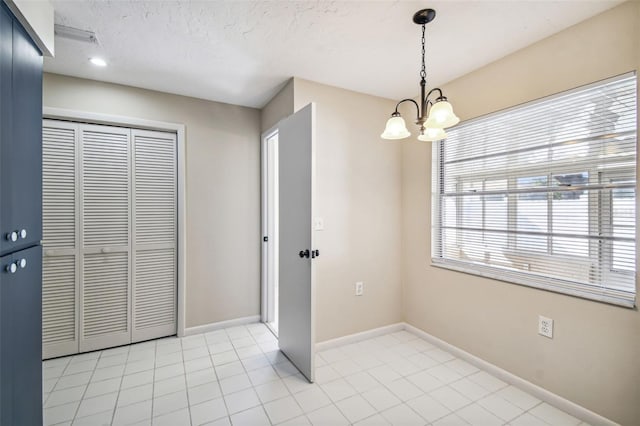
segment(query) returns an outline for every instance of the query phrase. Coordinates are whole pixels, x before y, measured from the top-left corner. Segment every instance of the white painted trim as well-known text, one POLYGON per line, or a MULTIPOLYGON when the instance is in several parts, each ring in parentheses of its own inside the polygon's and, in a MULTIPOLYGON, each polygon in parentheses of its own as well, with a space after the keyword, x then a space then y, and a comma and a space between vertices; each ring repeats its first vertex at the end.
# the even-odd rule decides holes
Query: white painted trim
POLYGON ((188 336, 205 333, 226 328, 254 323, 259 323, 261 318, 260 315, 254 315, 250 316, 227 320, 193 327, 189 327, 184 330, 184 336, 188 336))
POLYGON ((186 320, 186 288, 187 280, 186 267, 187 251, 186 214, 187 205, 186 200, 186 150, 185 125, 177 125, 176 134, 177 132, 177 176, 178 232, 178 266, 177 279, 178 283, 177 304, 177 336, 182 338, 185 334, 186 320))
POLYGON ((177 337, 185 336, 186 286, 186 180, 186 161, 185 128, 183 124, 158 121, 115 115, 49 107, 43 107, 43 119, 54 119, 95 124, 101 124, 142 129, 175 132, 177 139, 177 174, 178 198, 177 202, 178 214, 178 263, 177 284, 178 288, 177 303, 177 337))
POLYGON ((316 352, 318 352, 345 345, 359 342, 368 339, 395 332, 400 331, 405 329, 405 323, 397 323, 365 331, 320 342, 315 345, 316 352))
POLYGON ((444 341, 416 327, 403 322, 404 329, 445 350, 479 368, 486 371, 500 379, 525 391, 541 400, 550 404, 567 413, 572 415, 577 418, 590 424, 607 425, 617 425, 617 423, 547 390, 478 357, 444 341))
POLYGON ((268 280, 268 244, 264 244, 263 236, 268 235, 267 206, 268 201, 267 197, 268 173, 267 165, 268 161, 267 141, 278 132, 278 123, 267 131, 262 133, 261 138, 261 233, 260 239, 261 241, 261 322, 268 323, 268 294, 267 290, 268 280))

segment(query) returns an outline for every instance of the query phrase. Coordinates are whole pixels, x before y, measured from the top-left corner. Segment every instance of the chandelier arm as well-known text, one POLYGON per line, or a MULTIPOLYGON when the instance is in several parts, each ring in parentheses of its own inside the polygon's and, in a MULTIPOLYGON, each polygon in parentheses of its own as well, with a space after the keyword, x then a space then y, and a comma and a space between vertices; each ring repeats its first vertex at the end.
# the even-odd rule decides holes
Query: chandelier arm
POLYGON ((417 102, 412 99, 408 98, 400 101, 396 105, 394 114, 398 114, 398 108, 400 105, 401 104, 405 102, 410 102, 414 104, 416 106, 417 110, 417 117, 418 121, 421 117, 420 116, 420 108, 417 102))
POLYGON ((439 88, 432 88, 434 89, 430 90, 425 99, 425 101, 430 97, 433 92, 438 91, 440 96, 437 98, 435 99, 437 100, 443 98, 447 99, 443 96, 442 90, 439 88))
POLYGON ((427 112, 429 107, 433 106, 434 102, 432 100, 426 99, 425 100, 423 110, 423 119, 424 117, 426 122, 427 112))

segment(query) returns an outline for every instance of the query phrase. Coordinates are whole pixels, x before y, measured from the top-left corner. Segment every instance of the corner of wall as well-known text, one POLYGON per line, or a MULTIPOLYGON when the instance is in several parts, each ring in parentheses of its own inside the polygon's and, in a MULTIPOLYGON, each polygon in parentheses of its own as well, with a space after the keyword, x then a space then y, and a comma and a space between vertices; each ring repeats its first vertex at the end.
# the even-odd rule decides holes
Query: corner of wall
POLYGON ((294 77, 290 77, 282 86, 282 87, 264 107, 260 110, 261 122, 261 132, 265 132, 272 128, 281 120, 294 113, 294 77))

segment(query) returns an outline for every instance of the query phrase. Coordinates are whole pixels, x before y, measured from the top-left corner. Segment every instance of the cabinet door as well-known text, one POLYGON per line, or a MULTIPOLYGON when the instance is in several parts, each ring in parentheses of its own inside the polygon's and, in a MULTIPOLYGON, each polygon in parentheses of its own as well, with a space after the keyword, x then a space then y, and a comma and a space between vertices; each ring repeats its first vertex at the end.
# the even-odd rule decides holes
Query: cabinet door
POLYGON ((0 425, 42 425, 42 405, 41 320, 42 250, 40 245, 0 257, 0 380, 1 384, 0 401, 0 425))
MULTIPOLYGON (((42 227, 41 223, 42 213, 42 149, 41 140, 42 134, 42 57, 39 51, 17 21, 13 20, 12 36, 11 107, 11 131, 7 134, 3 132, 0 143, 2 152, 0 155, 2 174, 0 183, 2 192, 0 222, 0 255, 38 244, 42 238, 42 227)), ((6 116, 9 112, 4 109, 5 103, 2 110, 2 128, 7 124, 6 116)), ((1 38, 5 44, 5 33, 1 38)))
POLYGON ((4 5, 0 3, 0 255, 10 250, 11 243, 6 240, 6 234, 10 228, 9 224, 11 213, 9 180, 11 179, 12 168, 10 166, 11 146, 9 142, 12 138, 12 117, 13 113, 12 102, 12 67, 13 25, 11 16, 6 9, 4 5))

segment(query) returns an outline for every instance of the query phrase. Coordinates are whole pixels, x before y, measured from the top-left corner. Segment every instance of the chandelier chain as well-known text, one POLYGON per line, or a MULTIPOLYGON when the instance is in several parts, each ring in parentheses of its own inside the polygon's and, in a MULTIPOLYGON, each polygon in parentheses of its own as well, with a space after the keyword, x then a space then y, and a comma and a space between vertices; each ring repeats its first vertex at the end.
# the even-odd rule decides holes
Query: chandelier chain
POLYGON ((426 25, 424 23, 422 26, 422 36, 421 40, 422 46, 422 65, 420 75, 423 80, 426 78, 425 56, 425 29, 426 25))

